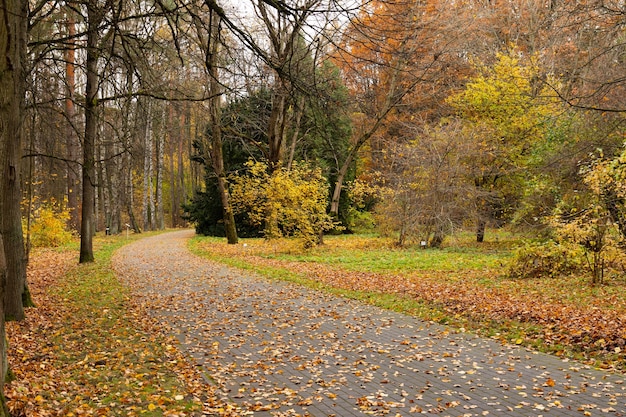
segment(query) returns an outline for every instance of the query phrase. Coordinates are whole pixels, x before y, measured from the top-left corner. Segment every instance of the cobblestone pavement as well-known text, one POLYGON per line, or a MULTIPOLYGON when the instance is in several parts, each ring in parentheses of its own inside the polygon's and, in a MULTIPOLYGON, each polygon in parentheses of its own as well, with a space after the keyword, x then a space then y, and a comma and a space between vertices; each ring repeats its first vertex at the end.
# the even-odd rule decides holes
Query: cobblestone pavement
POLYGON ((143 239, 124 248, 115 255, 116 268, 144 300, 154 314, 169 325, 184 349, 222 389, 224 397, 241 405, 250 416, 360 416, 365 415, 410 416, 422 413, 446 416, 573 416, 626 416, 626 386, 623 375, 613 375, 572 362, 483 339, 454 329, 285 283, 271 281, 197 258, 185 249, 186 240, 193 235, 193 231, 180 231, 143 239))

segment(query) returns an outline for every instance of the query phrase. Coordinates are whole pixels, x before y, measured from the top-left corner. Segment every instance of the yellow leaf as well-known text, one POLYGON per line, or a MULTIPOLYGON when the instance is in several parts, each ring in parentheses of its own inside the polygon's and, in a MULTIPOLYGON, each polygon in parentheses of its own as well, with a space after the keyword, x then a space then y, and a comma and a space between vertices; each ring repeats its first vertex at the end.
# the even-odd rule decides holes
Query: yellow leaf
POLYGON ((157 408, 154 404, 150 403, 147 408, 148 408, 149 411, 153 411, 157 408))

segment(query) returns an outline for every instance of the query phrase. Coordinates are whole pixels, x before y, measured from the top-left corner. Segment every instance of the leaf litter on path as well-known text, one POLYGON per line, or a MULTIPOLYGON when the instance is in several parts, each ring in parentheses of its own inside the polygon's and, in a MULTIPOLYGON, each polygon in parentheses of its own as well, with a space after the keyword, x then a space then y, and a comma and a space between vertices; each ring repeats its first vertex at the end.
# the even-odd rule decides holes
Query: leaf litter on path
POLYGON ((481 322, 491 321, 501 323, 512 322, 525 323, 531 326, 534 334, 524 334, 506 342, 531 345, 539 341, 558 352, 561 348, 567 348, 589 359, 590 364, 598 364, 607 369, 626 371, 626 298, 613 295, 599 295, 595 301, 582 305, 578 302, 566 300, 553 279, 543 286, 541 290, 528 288, 534 281, 509 280, 501 279, 496 286, 480 284, 485 277, 498 275, 498 271, 461 271, 459 276, 448 271, 406 271, 402 274, 376 273, 343 269, 340 265, 333 265, 311 262, 287 261, 264 256, 250 250, 242 251, 238 246, 203 242, 201 246, 205 252, 241 259, 249 264, 276 270, 284 269, 298 273, 310 280, 330 287, 353 291, 391 294, 440 306, 452 317, 464 317, 481 322))
POLYGON ((337 298, 284 283, 271 282, 191 256, 184 248, 188 232, 178 233, 135 244, 120 252, 115 263, 144 308, 171 330, 181 347, 216 384, 223 401, 235 401, 245 412, 257 415, 293 416, 406 415, 414 413, 441 413, 445 415, 480 415, 493 414, 530 415, 557 410, 586 413, 590 410, 606 410, 626 414, 623 380, 576 364, 477 337, 392 312, 388 312, 350 300, 337 298))

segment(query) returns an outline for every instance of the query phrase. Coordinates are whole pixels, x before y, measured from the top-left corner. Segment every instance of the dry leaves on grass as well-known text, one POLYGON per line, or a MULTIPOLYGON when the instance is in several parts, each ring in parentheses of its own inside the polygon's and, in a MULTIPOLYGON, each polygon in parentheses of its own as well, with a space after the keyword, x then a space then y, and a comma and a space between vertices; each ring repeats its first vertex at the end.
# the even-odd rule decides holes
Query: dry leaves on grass
POLYGON ((596 305, 578 305, 566 300, 556 301, 557 296, 536 292, 528 293, 525 286, 512 280, 496 287, 481 285, 479 281, 487 275, 497 276, 497 271, 463 271, 461 277, 454 277, 451 272, 433 271, 408 272, 402 275, 361 272, 344 269, 340 266, 309 262, 286 261, 257 255, 240 247, 212 242, 211 245, 202 245, 202 249, 217 256, 236 257, 256 266, 293 271, 309 279, 333 287, 352 291, 386 293, 421 301, 426 301, 442 308, 453 316, 461 315, 480 322, 493 321, 503 324, 513 321, 532 325, 534 334, 519 335, 513 340, 504 341, 520 344, 532 344, 539 339, 558 353, 563 348, 570 349, 596 361, 600 361, 600 366, 620 370, 626 369, 626 306, 624 300, 604 299, 596 305))
POLYGON ((15 379, 5 387, 8 406, 14 416, 142 415, 149 416, 235 415, 229 412, 230 406, 218 402, 213 394, 213 389, 179 351, 157 323, 150 320, 140 306, 130 306, 126 297, 119 294, 111 298, 110 305, 103 308, 100 304, 109 300, 99 298, 105 290, 123 292, 114 279, 106 286, 102 277, 91 295, 74 297, 70 292, 82 290, 64 275, 73 268, 80 269, 73 253, 43 250, 36 253, 31 257, 28 273, 29 286, 37 307, 28 310, 25 321, 8 323, 9 359, 15 379))

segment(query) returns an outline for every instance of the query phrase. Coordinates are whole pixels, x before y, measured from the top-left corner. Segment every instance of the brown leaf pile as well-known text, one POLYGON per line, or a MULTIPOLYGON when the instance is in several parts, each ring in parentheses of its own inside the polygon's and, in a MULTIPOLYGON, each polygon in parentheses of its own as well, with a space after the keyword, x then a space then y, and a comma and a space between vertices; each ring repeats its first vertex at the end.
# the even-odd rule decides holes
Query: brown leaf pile
POLYGON ((57 252, 50 250, 42 250, 31 258, 28 269, 29 290, 38 308, 27 309, 26 320, 19 322, 9 322, 6 326, 8 341, 8 358, 15 380, 4 388, 9 408, 13 415, 51 415, 44 413, 39 414, 36 409, 45 402, 42 392, 59 389, 66 390, 66 381, 59 381, 59 370, 53 366, 53 350, 48 335, 57 331, 59 322, 63 319, 61 312, 53 307, 55 303, 46 291, 57 282, 76 262, 73 255, 68 252, 57 252))

